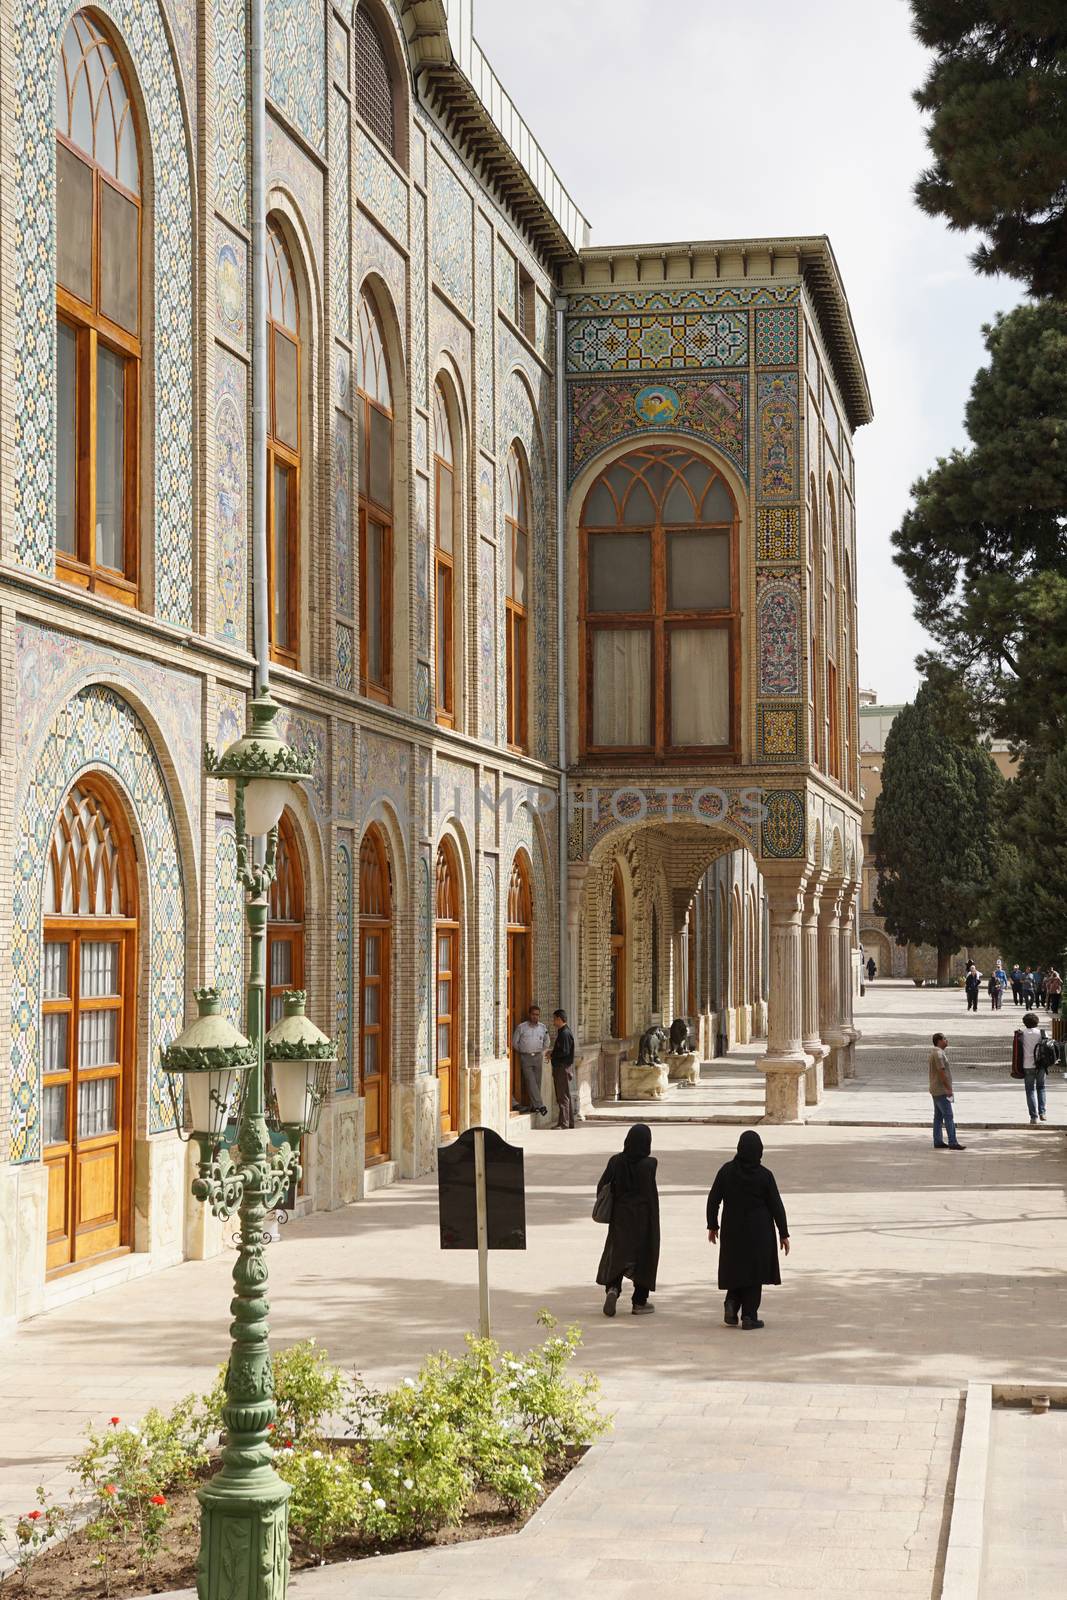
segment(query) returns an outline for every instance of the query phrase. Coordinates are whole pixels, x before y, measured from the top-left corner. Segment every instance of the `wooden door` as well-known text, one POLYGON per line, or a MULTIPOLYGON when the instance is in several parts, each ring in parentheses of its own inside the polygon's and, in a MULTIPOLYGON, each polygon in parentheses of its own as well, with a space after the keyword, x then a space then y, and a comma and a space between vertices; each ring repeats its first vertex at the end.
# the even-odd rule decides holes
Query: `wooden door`
POLYGON ((459 1131, 461 1120, 459 1098, 459 1021, 460 999, 459 888, 458 867, 452 847, 446 840, 438 849, 436 875, 436 978, 435 999, 436 1021, 436 1059, 439 1088, 440 1132, 446 1134, 459 1131))
POLYGON ((510 1044, 517 1026, 525 1018, 532 999, 532 901, 529 869, 525 853, 519 852, 513 862, 508 898, 507 959, 508 1043, 511 1061, 511 1092, 513 1109, 525 1104, 525 1093, 518 1054, 510 1044))
POLYGON ((46 873, 42 1005, 42 1150, 48 1178, 46 1269, 51 1274, 130 1246, 131 1149, 137 945, 136 888, 132 842, 117 800, 104 785, 86 779, 68 794, 56 825, 46 873))
POLYGON ((389 1158, 390 1031, 391 888, 387 853, 380 830, 372 825, 365 836, 360 853, 360 1091, 365 1101, 365 1159, 369 1165, 389 1158))

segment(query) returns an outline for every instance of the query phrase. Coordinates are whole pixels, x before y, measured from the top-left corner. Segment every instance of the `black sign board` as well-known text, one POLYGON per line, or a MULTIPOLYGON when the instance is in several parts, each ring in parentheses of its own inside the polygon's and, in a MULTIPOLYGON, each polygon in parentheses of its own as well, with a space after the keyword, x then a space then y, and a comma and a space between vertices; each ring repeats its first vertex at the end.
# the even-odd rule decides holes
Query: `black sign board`
POLYGON ((526 1244, 523 1149, 509 1144, 492 1129, 469 1129, 438 1151, 438 1170, 441 1249, 478 1249, 476 1174, 476 1134, 484 1137, 487 1243, 489 1249, 525 1250, 526 1244))

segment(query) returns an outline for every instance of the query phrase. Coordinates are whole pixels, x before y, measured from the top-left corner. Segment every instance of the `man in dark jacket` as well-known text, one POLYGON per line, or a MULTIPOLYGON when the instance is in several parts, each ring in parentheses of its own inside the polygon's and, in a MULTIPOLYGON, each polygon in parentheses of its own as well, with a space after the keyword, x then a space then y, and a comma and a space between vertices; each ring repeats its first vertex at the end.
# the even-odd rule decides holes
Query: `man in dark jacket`
POLYGON ((718 1285, 726 1291, 724 1322, 736 1327, 739 1313, 743 1330, 763 1329, 764 1323, 757 1317, 764 1284, 781 1284, 778 1250, 779 1242, 785 1254, 789 1254, 789 1233, 785 1210, 773 1174, 762 1165, 763 1145, 759 1135, 752 1129, 740 1135, 736 1158, 720 1167, 707 1201, 708 1240, 715 1245, 719 1240, 719 1211, 722 1206, 722 1238, 718 1266, 718 1285))
POLYGON ((557 1127, 561 1129, 571 1129, 575 1128, 577 1093, 574 1074, 575 1045, 573 1035, 568 1025, 565 1013, 561 1010, 556 1010, 553 1015, 556 1032, 551 1052, 551 1061, 554 1090, 559 1110, 557 1127))

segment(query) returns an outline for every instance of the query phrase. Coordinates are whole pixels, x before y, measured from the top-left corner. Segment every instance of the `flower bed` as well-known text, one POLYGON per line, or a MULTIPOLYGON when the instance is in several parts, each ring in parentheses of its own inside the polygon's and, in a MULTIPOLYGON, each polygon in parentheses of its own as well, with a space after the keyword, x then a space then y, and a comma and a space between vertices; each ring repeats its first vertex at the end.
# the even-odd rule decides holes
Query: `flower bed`
MULTIPOLYGON (((291 1488, 290 1525, 294 1568, 515 1531, 609 1423, 599 1412, 597 1379, 568 1373, 581 1336, 576 1327, 557 1334, 552 1318, 541 1315, 549 1337, 522 1357, 499 1349, 495 1341, 469 1337, 464 1356, 431 1355, 415 1377, 391 1389, 376 1389, 338 1369, 312 1341, 293 1346, 273 1359, 278 1422, 273 1431, 274 1465, 291 1488)), ((195 1488, 214 1471, 213 1439, 221 1427, 222 1373, 210 1395, 184 1398, 169 1414, 151 1411, 133 1428, 116 1417, 88 1431, 86 1448, 71 1465, 82 1488, 66 1502, 52 1501, 39 1489, 36 1504, 2 1540, 15 1565, 0 1581, 0 1594, 112 1600, 194 1586, 199 1514, 195 1488)))

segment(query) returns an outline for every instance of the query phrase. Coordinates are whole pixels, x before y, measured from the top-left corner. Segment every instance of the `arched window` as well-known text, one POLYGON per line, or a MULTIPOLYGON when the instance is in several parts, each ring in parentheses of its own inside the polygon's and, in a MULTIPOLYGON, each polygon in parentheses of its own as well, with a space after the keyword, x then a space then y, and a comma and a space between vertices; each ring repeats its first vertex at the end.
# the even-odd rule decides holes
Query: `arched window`
MULTIPOLYGON (((529 862, 524 852, 519 851, 513 860, 509 882, 507 904, 507 1004, 509 1049, 517 1025, 525 1018, 532 1000, 532 953, 533 917, 529 862)), ((519 1057, 512 1049, 512 1075, 511 1082, 513 1107, 522 1107, 524 1088, 519 1057)))
POLYGON ((821 535, 817 492, 814 477, 809 480, 807 572, 809 656, 808 663, 808 697, 812 747, 810 759, 813 766, 820 766, 823 744, 820 711, 820 668, 817 618, 821 601, 821 535))
POLYGON ((581 628, 585 691, 582 703, 582 747, 592 752, 625 750, 660 755, 737 752, 739 619, 736 506, 726 481, 707 463, 686 449, 658 445, 634 452, 604 470, 587 495, 581 516, 581 628))
POLYGON ((824 532, 823 558, 824 578, 824 644, 826 655, 826 769, 831 777, 840 782, 842 777, 838 663, 839 650, 837 588, 839 573, 839 550, 836 505, 832 481, 827 478, 827 522, 824 532))
POLYGON ((846 551, 843 562, 841 610, 841 650, 845 689, 845 711, 843 741, 843 768, 842 781, 851 793, 855 791, 856 781, 855 767, 854 720, 856 716, 853 656, 853 610, 851 568, 850 558, 846 551))
POLYGON ((619 866, 616 862, 613 868, 610 921, 610 1025, 612 1038, 624 1038, 627 1033, 627 1012, 626 997, 627 975, 627 924, 625 895, 619 866))
POLYGON ((435 549, 434 568, 436 663, 436 699, 437 721, 452 727, 455 721, 454 640, 454 577, 456 510, 456 466, 452 429, 444 395, 440 383, 434 387, 433 411, 435 487, 435 549))
POLYGON ((287 990, 305 988, 305 896, 303 872, 291 816, 286 809, 279 820, 276 862, 276 875, 269 892, 268 944, 267 957, 268 985, 267 1003, 268 1027, 273 1026, 284 1015, 284 996, 287 990))
POLYGON ((392 930, 392 884, 387 848, 380 828, 373 823, 364 835, 359 856, 360 937, 360 1091, 365 1100, 365 1150, 368 1163, 389 1159, 389 1134, 391 934, 392 930))
POLYGON ((459 876, 454 847, 447 839, 438 848, 436 864, 436 1053, 440 1100, 440 1127, 443 1134, 459 1131, 460 1121, 458 1049, 459 1045, 460 961, 459 876))
POLYGON ((388 700, 391 691, 393 502, 393 408, 391 384, 380 319, 370 299, 365 295, 360 298, 358 314, 359 352, 357 391, 359 470, 359 527, 361 584, 360 607, 361 637, 361 679, 363 692, 382 701, 388 700))
POLYGON ((650 942, 650 976, 651 1008, 652 1014, 659 1014, 661 1010, 660 1001, 660 958, 659 935, 659 915, 657 907, 653 905, 651 913, 650 942))
POLYGON ((130 604, 136 603, 138 588, 139 410, 142 272, 141 177, 136 118, 122 67, 96 14, 75 13, 62 42, 56 86, 57 185, 56 202, 57 351, 56 356, 56 529, 57 577, 130 604))
POLYGON ((272 658, 296 666, 299 653, 299 553, 302 372, 298 299, 291 256, 278 222, 272 219, 267 226, 268 347, 269 399, 267 451, 269 617, 272 658))
POLYGON ((129 1245, 132 1183, 131 1140, 136 1029, 137 878, 133 842, 119 801, 102 779, 83 777, 66 795, 54 830, 45 869, 42 1028, 42 1147, 48 1178, 46 1268, 50 1273, 129 1245))
POLYGON ((527 596, 529 549, 529 501, 526 472, 517 446, 513 444, 507 459, 504 496, 505 526, 504 557, 506 568, 506 670, 507 742, 513 749, 526 750, 528 741, 527 712, 527 596))
POLYGON ((398 96, 391 63, 378 24, 366 3, 358 5, 355 21, 355 109, 358 116, 394 158, 401 159, 397 136, 398 120, 398 96))

